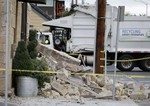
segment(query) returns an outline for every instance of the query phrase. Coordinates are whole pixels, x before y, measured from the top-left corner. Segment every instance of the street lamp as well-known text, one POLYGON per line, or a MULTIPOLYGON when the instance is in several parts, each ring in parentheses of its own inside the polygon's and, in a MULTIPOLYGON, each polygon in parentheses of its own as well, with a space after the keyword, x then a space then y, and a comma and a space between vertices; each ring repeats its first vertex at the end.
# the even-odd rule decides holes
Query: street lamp
POLYGON ((150 4, 142 0, 136 0, 134 1, 140 2, 146 5, 146 16, 148 16, 148 5, 150 4))

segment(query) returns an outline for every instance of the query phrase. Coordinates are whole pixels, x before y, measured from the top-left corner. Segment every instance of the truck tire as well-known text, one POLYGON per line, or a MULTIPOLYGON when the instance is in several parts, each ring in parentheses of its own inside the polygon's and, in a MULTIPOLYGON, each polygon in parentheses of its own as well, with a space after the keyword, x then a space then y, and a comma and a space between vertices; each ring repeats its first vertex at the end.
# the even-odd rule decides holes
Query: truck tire
MULTIPOLYGON (((144 59, 146 60, 141 60, 139 66, 139 68, 143 70, 144 71, 150 71, 150 59, 144 59)), ((150 55, 146 55, 145 57, 150 57, 150 55)))
MULTIPOLYGON (((133 67, 134 69, 135 63, 136 62, 130 61, 128 62, 117 62, 117 68, 121 71, 132 71, 133 67)), ((119 60, 128 60, 133 59, 133 56, 132 56, 128 54, 125 54, 121 56, 120 55, 119 60)))

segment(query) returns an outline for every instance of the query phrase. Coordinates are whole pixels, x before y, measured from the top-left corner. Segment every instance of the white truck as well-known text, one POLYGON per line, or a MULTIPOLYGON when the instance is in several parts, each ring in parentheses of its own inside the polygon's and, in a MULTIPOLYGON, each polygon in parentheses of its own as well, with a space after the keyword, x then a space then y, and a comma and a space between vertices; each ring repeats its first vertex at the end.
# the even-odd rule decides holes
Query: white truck
MULTIPOLYGON (((83 54, 85 59, 87 63, 91 63, 92 62, 92 58, 95 45, 96 31, 96 27, 97 23, 96 18, 96 10, 95 6, 80 6, 75 8, 75 12, 72 15, 65 17, 42 23, 43 25, 51 27, 53 39, 54 47, 54 48, 65 52, 72 53, 83 54)), ((150 58, 149 60, 150 54, 150 18, 145 16, 125 16, 123 22, 120 22, 118 44, 118 60, 130 60, 128 61, 121 61, 117 62, 117 68, 121 70, 122 71, 131 71, 134 67, 138 67, 144 71, 150 71, 150 58)), ((105 43, 105 49, 107 53, 108 60, 114 60, 115 54, 116 41, 117 33, 117 8, 112 6, 107 5, 106 12, 105 22, 106 27, 105 34, 105 42, 99 42, 101 43, 105 43)), ((108 63, 112 64, 114 62, 112 61, 108 61, 108 63)))

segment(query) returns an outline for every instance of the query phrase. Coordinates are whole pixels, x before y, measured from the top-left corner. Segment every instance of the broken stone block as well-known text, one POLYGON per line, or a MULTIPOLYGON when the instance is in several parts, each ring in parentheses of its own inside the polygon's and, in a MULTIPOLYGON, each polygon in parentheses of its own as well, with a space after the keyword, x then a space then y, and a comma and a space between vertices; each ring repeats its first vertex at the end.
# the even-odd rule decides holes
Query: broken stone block
POLYGON ((91 76, 88 76, 84 75, 83 77, 82 75, 82 80, 85 84, 89 86, 91 81, 91 76))
POLYGON ((68 94, 64 97, 67 99, 73 99, 78 100, 79 99, 79 95, 70 95, 68 94))
POLYGON ((65 97, 67 99, 71 99, 70 95, 68 94, 66 94, 65 97))
POLYGON ((105 79, 103 78, 97 78, 96 84, 97 83, 100 87, 104 87, 105 85, 105 79))
POLYGON ((127 88, 130 89, 134 89, 135 87, 135 82, 130 82, 127 84, 127 88))
POLYGON ((144 100, 148 98, 148 94, 139 92, 135 92, 131 94, 130 93, 130 98, 136 100, 144 100))
POLYGON ((118 96, 114 97, 117 99, 115 100, 121 101, 128 98, 128 96, 124 95, 122 96, 118 96))
POLYGON ((51 85, 52 87, 52 89, 56 90, 58 92, 62 95, 65 96, 67 93, 67 89, 62 85, 56 81, 53 81, 51 85))
POLYGON ((71 76, 71 73, 67 70, 64 68, 62 69, 64 73, 67 77, 71 76))
POLYGON ((79 93, 78 88, 70 85, 68 85, 67 89, 68 93, 66 94, 73 95, 79 95, 79 93))
POLYGON ((124 91, 125 95, 129 96, 133 93, 133 89, 124 88, 126 89, 124 89, 125 93, 124 91))
POLYGON ((106 82, 104 88, 108 89, 106 90, 111 90, 112 91, 113 84, 113 80, 111 79, 106 79, 106 82))
POLYGON ((51 89, 50 91, 42 91, 41 95, 46 98, 53 98, 51 89))
POLYGON ((90 76, 89 76, 91 80, 92 81, 96 82, 97 81, 97 77, 94 75, 90 76))
POLYGON ((145 91, 147 89, 143 86, 145 85, 141 85, 140 88, 141 91, 145 91))
MULTIPOLYGON (((82 88, 78 87, 79 95, 79 96, 83 95, 81 96, 91 96, 91 93, 87 91, 83 88, 81 87, 82 88)), ((92 90, 91 89, 91 91, 92 91, 92 90)))
POLYGON ((60 94, 57 92, 53 90, 52 89, 52 94, 53 98, 56 98, 60 97, 60 94))
POLYGON ((123 89, 124 88, 124 84, 120 82, 117 82, 115 85, 116 89, 123 89))
POLYGON ((105 90, 103 91, 96 96, 96 98, 104 98, 102 99, 106 98, 104 99, 112 97, 112 91, 108 90, 105 90))
POLYGON ((45 82, 43 83, 44 87, 45 88, 41 88, 42 91, 46 91, 51 90, 51 86, 50 83, 45 82))
POLYGON ((89 87, 92 88, 99 88, 99 86, 96 82, 92 81, 91 80, 89 87))
MULTIPOLYGON (((105 83, 104 89, 105 87, 107 90, 111 90, 112 92, 113 88, 113 81, 112 81, 105 83)), ((124 84, 119 82, 116 82, 115 85, 116 91, 118 89, 119 91, 121 87, 122 90, 124 88, 124 84)))
POLYGON ((98 94, 103 91, 102 90, 101 88, 93 88, 93 91, 97 93, 98 94))
POLYGON ((121 88, 120 89, 116 89, 116 94, 117 96, 121 96, 126 94, 125 91, 125 89, 121 88))

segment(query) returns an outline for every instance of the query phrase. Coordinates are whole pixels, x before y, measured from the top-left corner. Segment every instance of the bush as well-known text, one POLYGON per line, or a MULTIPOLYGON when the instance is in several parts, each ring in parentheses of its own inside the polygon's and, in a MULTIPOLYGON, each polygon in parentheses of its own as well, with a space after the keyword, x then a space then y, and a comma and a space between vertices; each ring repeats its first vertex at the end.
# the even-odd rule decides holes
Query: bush
MULTIPOLYGON (((36 48, 38 43, 35 37, 36 35, 36 31, 34 30, 32 31, 30 31, 30 35, 29 39, 28 46, 26 46, 26 42, 25 41, 21 41, 18 43, 18 47, 17 48, 16 53, 13 60, 12 67, 13 69, 26 70, 30 70, 43 71, 48 70, 48 66, 46 62, 47 61, 42 60, 38 60, 36 59, 37 55, 38 52, 37 52, 36 48)), ((42 87, 44 81, 49 81, 49 74, 47 74, 39 72, 40 73, 32 72, 21 72, 17 71, 12 73, 13 77, 12 75, 13 79, 13 83, 12 83, 14 87, 16 85, 15 78, 19 76, 27 76, 31 77, 39 79, 38 80, 39 86, 42 87)))
POLYGON ((22 41, 21 40, 18 44, 18 46, 16 52, 16 53, 13 60, 12 67, 14 69, 20 69, 25 70, 23 69, 28 70, 33 70, 34 68, 32 61, 30 57, 26 46, 26 42, 22 41))
MULTIPOLYGON (((16 53, 13 59, 12 66, 13 69, 16 69, 19 70, 17 69, 22 70, 33 70, 34 68, 34 64, 33 66, 32 60, 29 55, 26 45, 26 42, 24 41, 20 41, 19 43, 18 41, 18 46, 16 50, 16 53)), ((13 72, 12 75, 12 86, 15 87, 16 85, 16 78, 19 76, 29 76, 32 74, 30 73, 22 72, 16 71, 18 72, 13 72)))
POLYGON ((36 36, 38 31, 36 30, 30 30, 29 33, 29 41, 32 41, 36 39, 36 36))
MULTIPOLYGON (((47 81, 49 81, 49 74, 40 72, 41 73, 34 73, 33 72, 32 77, 39 79, 38 80, 39 87, 42 87, 44 82, 47 81)), ((48 70, 48 66, 46 62, 47 61, 41 60, 33 60, 35 70, 40 71, 47 71, 48 70)))
POLYGON ((36 39, 37 31, 35 30, 30 30, 29 35, 29 40, 27 48, 30 56, 33 60, 34 59, 36 58, 38 53, 36 49, 37 45, 38 45, 38 41, 36 39))

